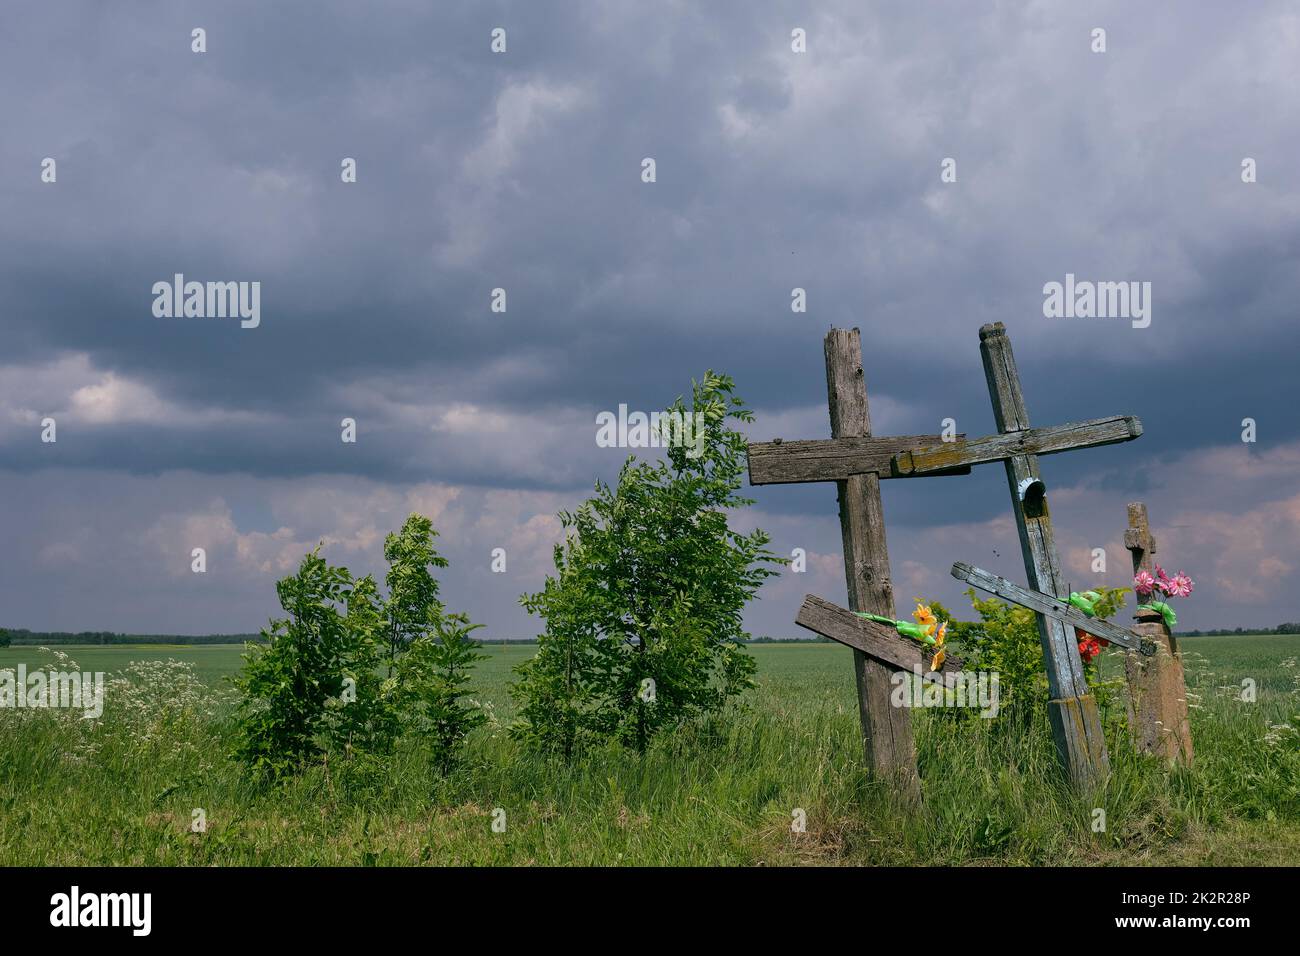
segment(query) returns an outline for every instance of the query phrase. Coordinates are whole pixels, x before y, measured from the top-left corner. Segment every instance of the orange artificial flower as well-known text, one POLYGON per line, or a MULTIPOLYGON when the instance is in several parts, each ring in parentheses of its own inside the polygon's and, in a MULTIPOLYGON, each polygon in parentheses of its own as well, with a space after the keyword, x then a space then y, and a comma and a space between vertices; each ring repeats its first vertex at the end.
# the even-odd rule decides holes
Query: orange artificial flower
POLYGON ((933 635, 937 623, 937 619, 929 607, 918 602, 917 607, 913 614, 918 624, 925 628, 927 635, 933 635))
POLYGON ((930 671, 937 671, 942 665, 946 656, 946 651, 943 646, 946 637, 947 621, 938 627, 935 643, 937 650, 932 659, 930 666, 930 671))

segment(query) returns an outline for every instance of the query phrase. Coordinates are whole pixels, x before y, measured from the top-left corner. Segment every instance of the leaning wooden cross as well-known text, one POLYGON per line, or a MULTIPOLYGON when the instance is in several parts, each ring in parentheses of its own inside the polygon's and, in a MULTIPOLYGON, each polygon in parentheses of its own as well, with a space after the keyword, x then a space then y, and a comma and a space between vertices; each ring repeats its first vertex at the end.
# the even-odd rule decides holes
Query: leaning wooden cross
POLYGON ((953 563, 950 573, 953 577, 971 584, 978 588, 1058 621, 1069 627, 1078 628, 1126 649, 1137 651, 1144 656, 1151 657, 1157 654, 1157 644, 1143 635, 1120 627, 1107 621, 1089 616, 1066 601, 1048 594, 1023 588, 995 574, 962 562, 953 563))
MULTIPOLYGON (((964 440, 901 453, 894 458, 893 473, 900 476, 925 475, 958 467, 1000 461, 1004 462, 1030 589, 1059 598, 1067 598, 1037 456, 1128 441, 1142 435, 1141 422, 1134 416, 1119 416, 1047 428, 1031 428, 1010 343, 1001 321, 980 328, 981 354, 999 434, 969 441, 964 440)), ((1037 610, 1037 620, 1049 685, 1049 714, 1060 759, 1071 780, 1084 787, 1100 781, 1108 773, 1108 758, 1096 702, 1090 695, 1073 631, 1060 617, 1037 610)))
MULTIPOLYGON (((749 476, 752 485, 798 482, 837 481, 849 605, 853 610, 893 617, 895 611, 879 485, 879 479, 895 477, 890 468, 896 454, 942 441, 939 435, 873 438, 863 371, 859 329, 830 331, 825 338, 825 355, 832 438, 828 440, 753 443, 748 446, 749 476)), ((912 663, 922 659, 922 644, 908 649, 899 642, 911 643, 884 626, 864 621, 844 610, 810 597, 798 622, 853 648, 862 734, 868 767, 889 779, 908 797, 920 794, 908 709, 890 706, 891 676, 898 670, 912 670, 912 663)), ((935 473, 969 473, 968 466, 939 470, 935 473)))
MULTIPOLYGON (((1139 660, 1129 656, 1125 662, 1131 709, 1129 723, 1135 746, 1141 751, 1188 763, 1194 758, 1183 669, 1176 638, 1157 611, 1137 610, 1134 630, 1152 640, 1158 647, 1158 653, 1151 659, 1139 660)), ((1152 572, 1156 542, 1150 531, 1146 506, 1140 502, 1128 503, 1128 526, 1124 536, 1125 547, 1131 552, 1134 575, 1141 571, 1152 572)))

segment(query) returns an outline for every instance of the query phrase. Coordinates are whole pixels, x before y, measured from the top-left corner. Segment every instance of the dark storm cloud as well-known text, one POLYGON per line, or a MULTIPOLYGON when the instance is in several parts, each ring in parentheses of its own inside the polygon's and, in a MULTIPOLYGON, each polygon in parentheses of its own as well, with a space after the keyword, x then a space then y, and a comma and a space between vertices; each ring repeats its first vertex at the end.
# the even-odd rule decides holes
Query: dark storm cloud
MULTIPOLYGON (((1296 441, 1300 196, 1291 167, 1300 146, 1300 24, 1291 4, 1258 3, 1247 13, 1217 4, 1055 5, 716 3, 238 3, 27 6, 0 30, 0 223, 0 467, 37 496, 43 469, 60 469, 59 489, 103 487, 103 473, 180 490, 179 471, 221 480, 237 533, 274 533, 279 525, 258 481, 360 481, 395 487, 431 482, 488 492, 518 490, 549 506, 615 474, 622 453, 593 447, 594 414, 615 407, 660 408, 708 367, 728 371, 759 414, 755 438, 827 436, 821 336, 829 326, 860 326, 877 432, 933 432, 950 416, 971 436, 994 430, 978 353, 978 326, 1001 319, 1012 333, 1032 422, 1040 425, 1131 412, 1147 426, 1139 442, 1045 459, 1052 488, 1096 488, 1114 502, 1159 492, 1180 455, 1238 444, 1242 418, 1257 419, 1262 451, 1296 441), (153 318, 151 285, 178 272, 193 280, 260 280, 263 323, 250 331, 229 320, 153 318), (1044 318, 1042 285, 1065 277, 1152 282, 1153 322, 1044 318), (60 419, 57 446, 37 442, 42 416, 60 419), (358 419, 358 445, 339 442, 340 419, 358 419), (43 156, 59 160, 57 185, 37 178, 43 156), (939 161, 957 159, 958 183, 939 183, 939 161), (1240 182, 1242 157, 1259 161, 1259 183, 1240 182), (340 183, 341 158, 357 158, 358 183, 340 183), (490 53, 489 31, 507 28, 508 53, 490 53), (790 52, 791 28, 808 30, 808 53, 790 52), (1108 29, 1108 53, 1089 51, 1094 26, 1108 29), (508 290, 508 313, 488 311, 494 287, 508 290), (208 53, 189 51, 194 26, 207 29, 208 53), (809 312, 790 312, 793 287, 807 289, 809 312), (658 182, 639 181, 644 156, 656 158, 658 182)), ((892 542, 959 524, 975 527, 1007 516, 1002 470, 988 465, 969 478, 886 483, 892 542)), ((808 547, 837 550, 832 488, 757 488, 763 514, 818 537, 808 547)), ((153 527, 148 492, 132 492, 134 525, 153 527)), ((22 606, 25 568, 7 569, 5 597, 22 606)), ((1243 510, 1253 504, 1228 484, 1218 500, 1243 510)), ((940 547, 896 562, 944 563, 940 547)), ((325 506, 305 521, 333 528, 325 506)), ((754 612, 788 621, 786 606, 754 612)))

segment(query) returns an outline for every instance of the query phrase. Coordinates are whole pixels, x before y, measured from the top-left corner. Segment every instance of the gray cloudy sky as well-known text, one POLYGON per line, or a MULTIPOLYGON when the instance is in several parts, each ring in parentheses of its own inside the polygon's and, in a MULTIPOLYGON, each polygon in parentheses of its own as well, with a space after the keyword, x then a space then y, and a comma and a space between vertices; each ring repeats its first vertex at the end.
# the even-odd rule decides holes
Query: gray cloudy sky
MULTIPOLYGON (((501 637, 536 633, 516 596, 540 586, 559 527, 554 515, 615 474, 625 451, 595 447, 597 411, 663 407, 709 366, 730 373, 758 415, 754 438, 828 436, 821 340, 829 326, 860 326, 876 433, 934 432, 946 416, 971 436, 994 430, 977 347, 981 323, 1007 323, 1035 425, 1129 412, 1147 426, 1138 442, 1043 460, 1064 561, 1075 584, 1126 582, 1125 501, 1146 499, 1165 561, 1199 582, 1179 611, 1185 627, 1256 626, 1300 619, 1300 444, 1295 367, 1300 276, 1300 11, 1293 2, 1011 3, 245 2, 10 5, 0 18, 0 626, 196 633, 256 630, 276 608, 273 584, 322 538, 327 556, 358 571, 379 569, 383 535, 413 509, 432 515, 448 559, 444 596, 501 637), (261 281, 262 325, 245 331, 236 320, 154 318, 151 285, 180 272, 192 279, 261 281), (1043 317, 1043 283, 1078 278, 1152 282, 1153 321, 1043 317), (1110 573, 1090 573, 1090 548, 1108 548, 1110 573), (338 440, 343 416, 359 421, 358 444, 338 440), (207 548, 208 573, 190 573, 191 548, 207 548), (508 289, 508 313, 488 310, 493 287, 508 289), (358 183, 340 182, 341 158, 357 158, 358 183), (508 574, 489 572, 494 547, 508 550, 508 574), (790 311, 794 286, 808 289, 808 313, 790 311), (956 158, 958 182, 940 183, 942 158, 956 158), (58 421, 58 443, 40 442, 43 417, 58 421), (1258 421, 1258 443, 1242 444, 1242 418, 1258 421), (207 53, 191 53, 192 28, 207 29, 207 53), (1242 183, 1242 158, 1258 161, 1258 183, 1242 183), (57 183, 40 182, 43 158, 57 159, 57 183), (496 26, 507 29, 507 53, 488 49, 496 26), (657 160, 657 183, 640 182, 645 156, 657 160), (790 51, 793 28, 807 30, 807 53, 790 51), (1092 28, 1106 28, 1107 52, 1092 53, 1092 28)), ((947 567, 961 559, 1024 579, 1002 468, 992 464, 967 477, 884 484, 889 543, 900 611, 915 594, 962 604, 947 567)), ((759 488, 743 523, 768 528, 779 551, 807 549, 809 573, 771 580, 747 616, 752 632, 787 634, 803 592, 845 600, 834 487, 759 488)))

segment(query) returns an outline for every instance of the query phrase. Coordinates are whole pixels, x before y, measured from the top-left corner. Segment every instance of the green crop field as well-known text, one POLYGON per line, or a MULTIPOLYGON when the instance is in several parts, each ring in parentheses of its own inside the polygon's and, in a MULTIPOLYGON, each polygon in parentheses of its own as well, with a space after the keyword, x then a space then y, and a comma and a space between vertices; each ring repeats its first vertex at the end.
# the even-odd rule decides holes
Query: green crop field
MULTIPOLYGON (((1117 713, 1110 713, 1112 778, 1104 792, 1079 797, 1061 784, 1046 719, 993 734, 985 721, 953 722, 923 711, 913 721, 925 799, 919 807, 900 806, 863 774, 850 651, 832 644, 755 644, 759 687, 727 717, 667 736, 642 757, 613 747, 570 766, 530 755, 509 737, 511 668, 533 653, 533 646, 491 646, 475 673, 474 697, 492 708, 493 722, 472 736, 466 765, 444 779, 414 750, 396 753, 379 784, 357 790, 324 767, 277 789, 258 790, 225 755, 230 692, 221 679, 241 665, 239 646, 76 646, 60 648, 81 668, 113 677, 102 721, 82 721, 63 712, 0 710, 0 864, 642 864, 1297 864, 1300 852, 1300 636, 1183 638, 1196 756, 1192 769, 1168 768, 1127 748, 1117 713), (1255 702, 1240 699, 1246 678, 1255 682, 1255 702), (207 822, 205 832, 191 832, 198 810, 207 822), (792 820, 806 818, 805 832, 792 832, 792 820), (1098 809, 1105 810, 1105 829, 1095 830, 1098 809)), ((50 656, 33 647, 0 648, 0 667, 50 668, 50 656)), ((1105 660, 1108 674, 1123 673, 1114 651, 1105 660)))

